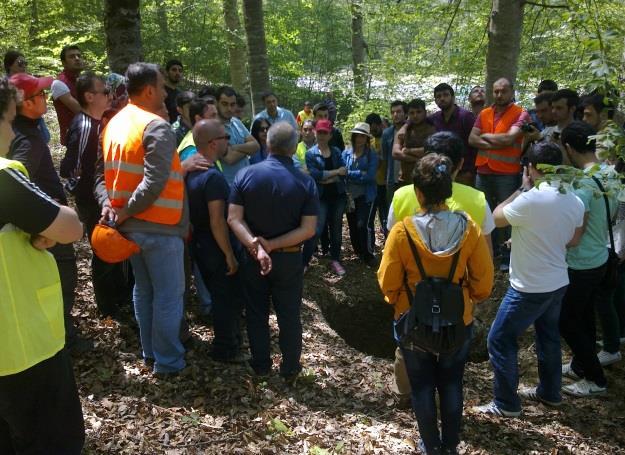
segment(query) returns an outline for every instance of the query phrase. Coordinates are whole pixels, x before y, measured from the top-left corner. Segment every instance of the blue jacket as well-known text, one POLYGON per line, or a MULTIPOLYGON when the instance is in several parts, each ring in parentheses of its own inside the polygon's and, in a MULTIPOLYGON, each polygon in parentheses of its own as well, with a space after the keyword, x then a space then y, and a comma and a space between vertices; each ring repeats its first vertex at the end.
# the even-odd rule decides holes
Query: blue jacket
MULTIPOLYGON (((327 178, 328 173, 325 169, 325 160, 316 144, 306 152, 306 165, 311 177, 316 181, 319 197, 321 197, 323 193, 323 186, 320 182, 327 178)), ((334 170, 346 165, 341 156, 341 151, 336 147, 330 147, 332 160, 334 170)), ((335 177, 335 182, 337 185, 337 190, 339 194, 345 194, 345 183, 343 177, 335 177)))
POLYGON ((366 187, 365 192, 365 197, 367 202, 371 202, 376 199, 377 191, 376 177, 378 162, 378 155, 373 149, 369 148, 356 160, 352 149, 348 149, 343 152, 342 159, 347 169, 347 174, 346 179, 349 184, 363 185, 366 187))

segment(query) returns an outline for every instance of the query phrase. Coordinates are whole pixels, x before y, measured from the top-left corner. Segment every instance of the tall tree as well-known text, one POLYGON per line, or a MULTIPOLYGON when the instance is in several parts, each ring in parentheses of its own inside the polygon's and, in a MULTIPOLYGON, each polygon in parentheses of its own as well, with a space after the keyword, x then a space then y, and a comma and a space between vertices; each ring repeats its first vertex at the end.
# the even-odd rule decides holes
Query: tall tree
POLYGON ((245 42, 243 37, 244 35, 240 19, 237 0, 223 0, 223 5, 224 19, 226 27, 226 37, 228 45, 230 81, 236 91, 244 96, 249 101, 247 77, 246 67, 247 55, 245 42))
POLYGON ((489 37, 486 61, 487 74, 486 79, 486 86, 487 102, 492 102, 492 85, 499 78, 506 77, 514 84, 517 76, 524 11, 525 0, 493 0, 488 33, 489 37))
POLYGON ((269 91, 271 88, 269 77, 267 50, 266 45, 264 25, 262 0, 243 0, 244 19, 246 34, 248 53, 249 72, 252 95, 252 109, 254 113, 260 110, 259 107, 262 106, 261 95, 264 91, 269 91))
POLYGON ((366 44, 363 32, 363 23, 362 4, 361 0, 353 0, 350 2, 351 16, 351 35, 354 91, 356 95, 362 97, 365 93, 365 81, 366 77, 365 72, 366 44))
POLYGON ((167 58, 171 48, 171 43, 169 30, 167 13, 166 4, 166 0, 156 0, 156 8, 157 16, 156 14, 157 24, 159 28, 161 43, 160 42, 161 47, 164 51, 164 57, 167 58))
POLYGON ((143 56, 141 33, 140 0, 105 0, 104 7, 104 25, 106 37, 106 46, 109 66, 111 71, 123 74, 130 63, 141 61, 143 56))

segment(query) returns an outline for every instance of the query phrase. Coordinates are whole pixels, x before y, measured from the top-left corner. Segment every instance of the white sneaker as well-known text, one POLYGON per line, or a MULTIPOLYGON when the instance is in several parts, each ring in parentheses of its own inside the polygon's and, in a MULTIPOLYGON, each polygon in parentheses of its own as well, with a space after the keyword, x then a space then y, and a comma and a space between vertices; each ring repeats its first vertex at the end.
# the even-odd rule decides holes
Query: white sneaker
POLYGON ((547 400, 543 398, 538 395, 536 386, 532 388, 523 388, 518 391, 519 396, 524 399, 542 403, 546 405, 554 407, 558 407, 562 405, 562 401, 555 402, 547 400))
POLYGON ((603 394, 607 391, 606 387, 602 387, 591 381, 585 380, 587 379, 583 379, 572 384, 563 386, 562 391, 568 394, 578 397, 586 397, 603 394))
POLYGON ((574 380, 579 380, 581 379, 573 370, 571 366, 571 362, 562 365, 562 376, 564 376, 574 380))
POLYGON ((620 352, 612 353, 606 352, 608 351, 601 350, 597 355, 599 361, 601 366, 605 366, 613 364, 620 361, 622 357, 620 352))
POLYGON ((476 412, 483 414, 492 415, 500 417, 517 417, 521 415, 521 411, 507 411, 497 406, 493 401, 487 404, 482 406, 477 406, 472 409, 476 412))

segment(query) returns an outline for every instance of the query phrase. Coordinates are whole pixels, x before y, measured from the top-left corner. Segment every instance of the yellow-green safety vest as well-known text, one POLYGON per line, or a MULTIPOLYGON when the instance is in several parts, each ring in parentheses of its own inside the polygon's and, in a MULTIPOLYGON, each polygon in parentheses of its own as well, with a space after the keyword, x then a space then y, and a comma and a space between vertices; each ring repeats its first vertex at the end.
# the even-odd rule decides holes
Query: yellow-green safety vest
MULTIPOLYGON (((469 186, 453 182, 452 185, 452 196, 445 201, 451 211, 464 211, 471 217, 478 226, 481 226, 485 217, 486 209, 486 201, 484 193, 469 186)), ((392 202, 394 219, 400 221, 407 217, 413 215, 421 208, 417 200, 413 185, 407 185, 395 191, 392 202)))
MULTIPOLYGON (((41 251, 31 246, 29 234, 11 224, 5 224, 0 231, 0 376, 5 376, 21 372, 53 356, 61 350, 65 343, 65 334, 61 285, 56 261, 48 251, 41 251)), ((0 158, 0 171, 8 167, 29 176, 21 162, 0 158)))

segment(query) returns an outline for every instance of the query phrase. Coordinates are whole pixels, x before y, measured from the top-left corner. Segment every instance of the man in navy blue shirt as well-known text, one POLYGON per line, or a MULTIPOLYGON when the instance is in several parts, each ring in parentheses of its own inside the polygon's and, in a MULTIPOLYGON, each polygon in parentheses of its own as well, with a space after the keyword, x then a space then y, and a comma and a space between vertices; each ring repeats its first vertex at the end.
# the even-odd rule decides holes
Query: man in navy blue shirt
POLYGON ((214 337, 211 355, 215 361, 234 362, 241 360, 239 319, 243 296, 237 274, 239 263, 236 252, 238 243, 230 234, 226 219, 227 201, 230 191, 224 176, 215 164, 226 153, 229 137, 220 121, 212 120, 199 120, 192 129, 193 139, 198 152, 209 162, 209 169, 189 172, 185 178, 189 201, 190 218, 193 228, 193 234, 190 247, 194 262, 198 265, 204 281, 213 299, 213 315, 214 337))
POLYGON ((268 375, 271 370, 269 319, 269 301, 273 302, 280 332, 279 341, 282 357, 280 374, 289 381, 294 380, 301 370, 302 330, 300 314, 303 284, 303 263, 301 253, 301 244, 314 235, 319 206, 319 201, 314 180, 294 167, 292 157, 296 151, 298 136, 296 130, 286 122, 279 122, 269 128, 267 140, 269 155, 265 161, 241 170, 235 178, 230 196, 228 223, 239 240, 247 250, 247 261, 242 265, 248 296, 246 318, 252 358, 250 364, 257 375, 268 375))

